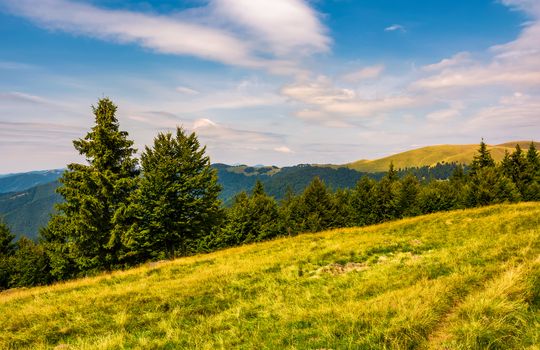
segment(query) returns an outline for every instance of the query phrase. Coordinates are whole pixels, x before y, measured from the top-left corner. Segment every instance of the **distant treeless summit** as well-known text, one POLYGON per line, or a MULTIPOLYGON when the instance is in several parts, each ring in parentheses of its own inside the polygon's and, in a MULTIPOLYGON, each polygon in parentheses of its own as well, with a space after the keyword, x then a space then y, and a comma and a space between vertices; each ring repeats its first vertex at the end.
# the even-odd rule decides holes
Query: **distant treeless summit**
MULTIPOLYGON (((428 146, 392 155, 382 158, 374 160, 360 160, 350 163, 344 165, 347 167, 358 171, 367 172, 375 172, 386 171, 392 162, 396 168, 401 168, 427 166, 432 166, 438 163, 451 163, 455 162, 463 164, 469 164, 472 160, 478 148, 478 144, 467 144, 465 145, 442 145, 428 146)), ((516 144, 519 144, 521 148, 525 150, 529 148, 531 141, 514 141, 501 144, 487 146, 496 162, 502 160, 506 150, 510 153, 515 149, 516 144)), ((540 143, 535 141, 534 143, 537 149, 540 148, 540 143)))

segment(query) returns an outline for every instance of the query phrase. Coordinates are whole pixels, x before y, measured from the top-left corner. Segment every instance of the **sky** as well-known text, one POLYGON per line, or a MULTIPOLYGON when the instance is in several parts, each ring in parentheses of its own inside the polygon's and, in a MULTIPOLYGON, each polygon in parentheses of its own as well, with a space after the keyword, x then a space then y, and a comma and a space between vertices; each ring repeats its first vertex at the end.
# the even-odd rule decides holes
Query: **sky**
POLYGON ((361 159, 372 159, 425 145, 478 143, 483 137, 489 145, 515 140, 539 140, 540 130, 540 0, 170 0, 166 1, 106 0, 0 0, 0 174, 63 167, 68 163, 85 161, 73 148, 72 140, 83 137, 94 123, 91 106, 103 97, 110 97, 118 106, 118 119, 141 152, 159 132, 174 131, 177 125, 196 133, 214 163, 287 166, 302 163, 345 163, 361 159))

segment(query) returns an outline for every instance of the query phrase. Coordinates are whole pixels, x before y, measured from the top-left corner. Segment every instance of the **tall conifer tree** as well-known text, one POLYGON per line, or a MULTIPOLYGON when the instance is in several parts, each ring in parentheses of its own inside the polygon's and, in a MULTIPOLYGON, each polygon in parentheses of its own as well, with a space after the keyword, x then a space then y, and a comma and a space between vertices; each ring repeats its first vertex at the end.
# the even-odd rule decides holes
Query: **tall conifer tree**
POLYGON ((146 147, 141 157, 143 175, 132 198, 132 204, 129 211, 134 217, 134 221, 125 238, 126 245, 136 255, 136 259, 161 258, 172 258, 198 251, 197 245, 205 235, 209 235, 219 222, 222 214, 218 197, 221 188, 217 181, 217 173, 210 165, 210 159, 205 154, 206 147, 201 147, 195 133, 186 134, 182 128, 177 128, 176 135, 169 133, 160 133, 154 140, 153 147, 146 147))
POLYGON ((51 260, 52 272, 56 278, 63 278, 82 273, 114 268, 117 264, 120 247, 120 230, 117 220, 118 213, 126 208, 128 198, 136 183, 137 171, 137 161, 133 156, 136 151, 133 147, 133 141, 128 139, 128 133, 120 130, 116 115, 117 107, 108 97, 98 100, 97 105, 92 107, 95 118, 95 124, 86 136, 73 142, 77 151, 86 158, 87 164, 70 163, 60 179, 61 185, 57 191, 65 200, 57 206, 57 214, 51 218, 49 224, 41 233, 46 243, 51 260))

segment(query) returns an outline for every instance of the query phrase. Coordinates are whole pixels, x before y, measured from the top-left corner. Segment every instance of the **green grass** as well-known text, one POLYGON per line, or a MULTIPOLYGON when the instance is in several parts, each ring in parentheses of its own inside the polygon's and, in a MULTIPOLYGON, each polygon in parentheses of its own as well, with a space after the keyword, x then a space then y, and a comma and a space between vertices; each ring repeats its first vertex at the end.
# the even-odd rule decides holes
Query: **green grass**
MULTIPOLYGON (((388 170, 390 163, 393 163, 396 168, 401 168, 427 166, 433 166, 441 162, 451 163, 455 162, 463 164, 469 164, 477 152, 479 146, 475 144, 467 145, 444 145, 430 146, 417 149, 411 150, 375 160, 361 160, 347 164, 346 166, 357 171, 368 172, 379 172, 388 170)), ((517 143, 526 151, 528 149, 530 142, 522 141, 517 141, 488 147, 493 157, 497 161, 502 160, 506 151, 512 153, 515 149, 517 143)), ((539 147, 540 143, 535 142, 535 146, 539 147)))
POLYGON ((147 264, 139 268, 50 286, 0 293, 0 348, 114 349, 383 349, 537 349, 540 338, 540 203, 524 203, 429 215, 363 228, 342 229, 315 234, 307 234, 166 262, 147 264))

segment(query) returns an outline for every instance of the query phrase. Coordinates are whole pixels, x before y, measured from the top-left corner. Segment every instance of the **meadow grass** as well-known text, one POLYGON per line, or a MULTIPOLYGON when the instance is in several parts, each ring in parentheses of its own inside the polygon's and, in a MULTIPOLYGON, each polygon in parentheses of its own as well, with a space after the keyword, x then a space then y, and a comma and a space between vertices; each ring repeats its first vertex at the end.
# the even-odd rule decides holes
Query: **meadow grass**
MULTIPOLYGON (((372 160, 361 160, 346 164, 347 167, 362 172, 383 172, 387 171, 391 163, 397 168, 405 168, 427 166, 434 166, 438 163, 451 163, 470 164, 478 151, 478 144, 469 144, 467 145, 441 145, 429 146, 411 150, 388 156, 383 158, 372 160)), ((491 146, 487 146, 490 152, 495 161, 499 162, 503 159, 506 151, 511 153, 515 150, 516 142, 511 142, 506 144, 491 146)), ((525 150, 529 147, 529 142, 519 142, 525 150)))
POLYGON ((0 349, 67 349, 377 349, 472 349, 535 348, 540 341, 540 203, 523 203, 428 215, 364 228, 339 229, 316 234, 306 234, 170 261, 147 264, 141 267, 49 286, 0 292, 0 349))

